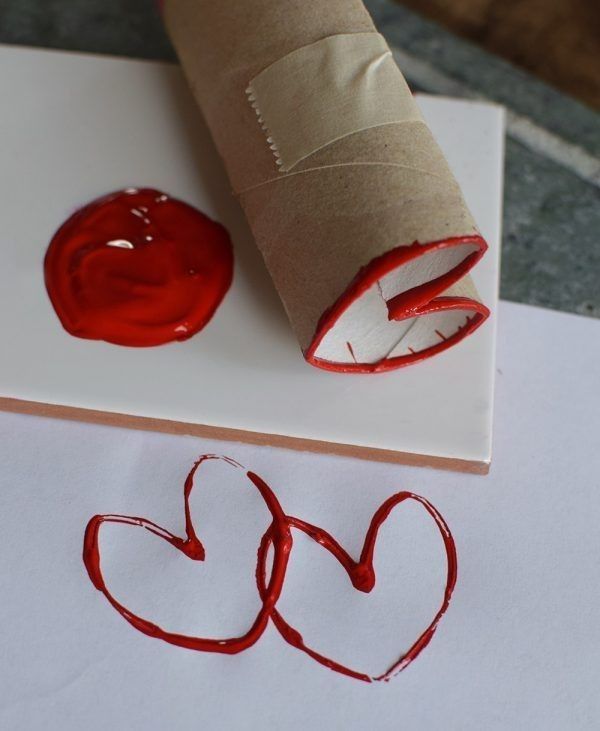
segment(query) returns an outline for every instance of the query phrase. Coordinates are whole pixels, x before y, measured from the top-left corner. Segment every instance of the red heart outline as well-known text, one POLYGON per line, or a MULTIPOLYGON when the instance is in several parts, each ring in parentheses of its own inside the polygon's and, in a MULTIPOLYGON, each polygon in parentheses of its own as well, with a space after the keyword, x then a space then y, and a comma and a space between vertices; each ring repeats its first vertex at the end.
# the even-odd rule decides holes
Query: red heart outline
MULTIPOLYGON (((422 505, 434 520, 443 540, 447 559, 447 577, 443 600, 433 620, 408 650, 402 655, 382 674, 374 677, 347 667, 307 646, 300 632, 288 623, 274 606, 271 615, 274 623, 284 640, 307 654, 316 661, 337 672, 367 682, 386 681, 406 668, 430 642, 444 613, 448 607, 457 578, 457 559, 454 539, 444 519, 432 504, 424 498, 411 492, 400 492, 387 499, 374 514, 366 534, 359 561, 354 561, 336 539, 324 530, 292 516, 285 516, 289 525, 303 532, 330 552, 339 562, 346 571, 353 586, 358 590, 368 593, 374 588, 376 578, 373 563, 374 549, 379 529, 396 506, 408 500, 413 500, 422 505)), ((268 590, 266 583, 266 561, 268 550, 273 541, 269 530, 264 535, 259 548, 256 574, 260 596, 266 598, 268 590)))
POLYGON ((267 530, 274 547, 273 567, 268 586, 261 593, 262 606, 248 631, 243 635, 235 638, 217 639, 195 637, 169 632, 132 612, 114 598, 107 588, 101 569, 101 558, 99 546, 99 535, 102 524, 107 523, 127 524, 142 528, 164 540, 192 560, 205 561, 205 550, 194 529, 189 506, 189 498, 194 486, 194 476, 200 465, 207 460, 217 459, 239 468, 239 464, 233 460, 215 455, 204 455, 195 462, 184 483, 185 538, 177 536, 151 521, 139 517, 115 515, 97 515, 91 518, 85 530, 83 554, 83 560, 92 583, 106 598, 109 602, 133 627, 147 635, 187 649, 232 654, 244 651, 257 642, 264 631, 281 592, 292 542, 291 532, 280 504, 272 491, 261 478, 250 472, 245 473, 259 492, 273 518, 271 525, 267 530))
POLYGON ((366 534, 359 560, 355 561, 332 535, 324 530, 298 518, 286 515, 271 489, 258 475, 247 470, 246 475, 259 492, 273 518, 261 540, 257 553, 256 582, 262 605, 249 630, 242 636, 223 639, 202 638, 172 633, 130 611, 113 597, 106 586, 102 572, 99 545, 99 535, 102 524, 108 522, 126 524, 142 528, 161 538, 193 560, 205 561, 204 547, 195 532, 189 508, 189 498, 194 486, 195 473, 203 462, 214 459, 223 461, 237 468, 244 469, 232 459, 215 455, 203 455, 194 464, 184 483, 185 538, 177 536, 151 521, 139 517, 116 515, 95 515, 88 523, 84 537, 83 560, 92 583, 133 627, 147 635, 191 650, 232 654, 246 650, 258 641, 271 618, 284 640, 321 664, 341 674, 367 682, 386 681, 406 668, 430 642, 449 604, 457 580, 457 559, 454 539, 444 519, 430 502, 417 494, 404 491, 391 496, 374 513, 366 534), (292 528, 300 530, 329 551, 340 562, 355 589, 368 593, 374 588, 376 579, 373 563, 374 551, 379 529, 395 507, 408 500, 413 500, 420 504, 434 520, 443 540, 447 561, 447 573, 443 600, 432 621, 406 652, 379 676, 373 676, 347 667, 307 646, 301 634, 286 621, 275 607, 283 588, 289 556, 293 545, 292 528), (272 545, 274 553, 268 584, 266 580, 267 554, 272 545))

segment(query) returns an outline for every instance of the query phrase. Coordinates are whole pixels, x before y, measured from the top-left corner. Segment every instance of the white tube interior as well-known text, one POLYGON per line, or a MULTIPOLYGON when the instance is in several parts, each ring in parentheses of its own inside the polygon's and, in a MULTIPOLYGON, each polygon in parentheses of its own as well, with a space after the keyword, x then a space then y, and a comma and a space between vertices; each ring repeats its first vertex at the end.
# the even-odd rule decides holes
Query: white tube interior
POLYGON ((427 253, 409 262, 384 276, 348 307, 335 324, 324 336, 315 353, 316 358, 342 364, 362 363, 373 364, 386 358, 407 355, 425 350, 452 336, 474 316, 471 310, 448 310, 399 321, 389 319, 387 302, 397 295, 444 275, 452 270, 478 248, 472 244, 462 244, 456 246, 427 253))

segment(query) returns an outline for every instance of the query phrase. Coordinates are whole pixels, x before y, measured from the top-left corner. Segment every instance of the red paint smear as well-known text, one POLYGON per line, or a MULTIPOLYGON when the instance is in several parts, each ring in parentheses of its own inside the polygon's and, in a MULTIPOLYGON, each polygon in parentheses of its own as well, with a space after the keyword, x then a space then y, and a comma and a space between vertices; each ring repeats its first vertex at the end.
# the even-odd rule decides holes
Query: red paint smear
POLYGON ((55 234, 47 250, 44 265, 46 287, 53 306, 65 330, 75 336, 129 346, 152 346, 190 338, 208 323, 232 283, 233 257, 230 239, 225 229, 191 206, 153 189, 129 189, 107 195, 92 202, 71 216, 55 234))
MULTIPOLYGON (((367 674, 347 667, 307 646, 300 632, 287 623, 277 609, 272 609, 272 619, 283 638, 291 645, 304 652, 321 664, 335 671, 359 680, 368 682, 379 681, 386 681, 403 670, 414 660, 430 642, 444 613, 448 608, 457 578, 457 560, 455 543, 449 528, 442 517, 432 504, 422 497, 410 492, 401 492, 387 499, 375 513, 368 528, 359 561, 354 561, 337 540, 324 530, 297 518, 286 516, 289 525, 303 532, 330 552, 339 562, 346 571, 354 588, 368 594, 375 586, 376 578, 373 562, 374 550, 379 528, 396 506, 405 501, 412 500, 420 503, 434 520, 443 539, 447 560, 447 577, 443 600, 433 620, 409 649, 381 675, 373 677, 367 674)), ((263 537, 258 553, 257 580, 261 596, 266 596, 268 589, 265 582, 267 552, 272 542, 269 530, 263 537)))
POLYGON ((282 637, 291 645, 304 652, 322 665, 347 676, 367 682, 387 680, 406 668, 430 642, 444 613, 448 607, 457 578, 457 561, 455 544, 449 528, 440 514, 425 498, 409 492, 401 492, 387 499, 375 513, 368 528, 359 561, 355 561, 329 533, 298 518, 285 515, 274 493, 259 476, 251 472, 246 473, 267 505, 273 520, 260 541, 257 556, 256 580, 262 606, 248 632, 240 637, 223 639, 201 638, 172 633, 133 613, 115 599, 106 586, 102 572, 99 545, 99 533, 103 523, 121 523, 143 528, 164 540, 192 560, 205 561, 205 550, 194 529, 189 508, 189 498, 194 485, 194 476, 200 465, 206 460, 221 459, 234 466, 241 467, 232 459, 205 454, 197 461, 186 479, 184 487, 185 538, 176 536, 160 526, 144 518, 116 515, 96 515, 87 524, 84 540, 83 559, 92 583, 133 627, 147 635, 191 650, 232 654, 244 651, 257 642, 271 617, 282 637), (293 544, 291 527, 302 531, 329 551, 340 563, 347 573, 354 588, 367 594, 375 587, 376 577, 373 565, 374 549, 380 527, 395 507, 409 499, 420 503, 435 521, 444 543, 447 559, 447 578, 442 604, 432 621, 406 653, 381 675, 374 677, 347 667, 307 646, 299 632, 286 622, 275 606, 283 588, 289 555, 293 544), (270 546, 275 551, 268 584, 266 580, 267 556, 270 546))
POLYGON ((257 641, 265 630, 270 615, 281 592, 292 541, 291 532, 279 503, 270 488, 257 475, 246 473, 250 480, 258 490, 273 518, 272 524, 268 531, 274 545, 274 554, 272 574, 268 585, 261 594, 262 605, 249 630, 240 637, 221 639, 202 638, 172 633, 133 613, 115 599, 106 586, 101 568, 101 556, 99 546, 99 534, 103 523, 122 523, 142 528, 161 538, 192 560, 205 561, 205 550, 193 527, 188 501, 194 485, 194 476, 199 466, 208 459, 222 459, 230 464, 239 467, 233 460, 206 454, 196 462, 186 479, 184 487, 185 529, 185 538, 174 535, 160 526, 144 518, 116 515, 96 515, 88 523, 84 537, 83 560, 92 583, 107 599, 114 608, 135 628, 145 634, 178 646, 198 651, 233 654, 246 650, 257 641))
POLYGON ((490 315, 489 309, 484 305, 468 298, 442 296, 446 290, 470 271, 486 252, 487 244, 481 236, 475 235, 450 238, 424 244, 416 242, 408 246, 400 246, 373 260, 359 271, 349 286, 333 305, 321 316, 311 343, 304 354, 307 362, 322 369, 339 372, 356 373, 379 373, 414 364, 445 350, 475 331, 490 315), (431 252, 463 245, 472 244, 478 248, 446 274, 400 294, 387 302, 389 319, 397 321, 451 309, 465 309, 474 313, 466 324, 442 342, 415 353, 384 358, 374 363, 338 363, 317 357, 316 352, 325 335, 332 329, 339 318, 355 301, 387 274, 409 262, 431 252))

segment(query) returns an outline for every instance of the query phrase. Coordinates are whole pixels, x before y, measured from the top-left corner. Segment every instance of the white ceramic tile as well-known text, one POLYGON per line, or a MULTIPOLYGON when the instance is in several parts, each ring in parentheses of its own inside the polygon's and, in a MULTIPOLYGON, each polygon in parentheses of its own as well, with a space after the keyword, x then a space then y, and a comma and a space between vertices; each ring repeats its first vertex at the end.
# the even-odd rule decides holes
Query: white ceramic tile
POLYGON ((446 154, 491 249, 473 273, 478 289, 493 316, 476 334, 454 348, 418 366, 381 375, 341 375, 317 370, 305 364, 205 129, 177 67, 165 64, 5 47, 0 49, 0 132, 0 201, 2 266, 0 270, 0 331, 2 335, 0 395, 10 398, 330 442, 484 463, 490 461, 502 173, 503 119, 501 108, 477 103, 419 97, 423 111, 446 154), (53 232, 75 209, 101 194, 129 186, 153 186, 191 203, 226 225, 233 237, 236 253, 234 284, 213 320, 203 332, 186 342, 149 349, 126 348, 71 337, 62 329, 48 301, 43 282, 42 259, 53 232))

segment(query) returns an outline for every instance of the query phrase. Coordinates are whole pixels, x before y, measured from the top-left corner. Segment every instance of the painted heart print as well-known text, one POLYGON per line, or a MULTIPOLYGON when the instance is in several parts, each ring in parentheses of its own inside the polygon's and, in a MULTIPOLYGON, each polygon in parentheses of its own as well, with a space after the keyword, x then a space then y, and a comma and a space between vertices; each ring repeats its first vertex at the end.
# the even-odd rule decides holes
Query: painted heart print
POLYGON ((250 627, 242 636, 227 638, 207 638, 176 633, 132 612, 112 595, 102 571, 99 537, 104 523, 117 523, 148 531, 194 561, 204 562, 206 558, 204 547, 194 527, 189 502, 198 470, 209 460, 221 460, 243 470, 233 459, 206 454, 197 460, 184 483, 185 536, 177 536, 146 518, 111 514, 93 516, 85 529, 83 560, 92 583, 133 627, 147 635, 191 650, 232 654, 246 650, 258 641, 271 618, 284 640, 321 664, 341 674, 367 682, 387 680, 407 667, 430 642, 444 613, 448 608, 457 577, 457 561, 455 544, 448 526, 435 507, 424 498, 411 492, 400 492, 387 499, 374 514, 366 534, 359 560, 355 561, 331 534, 319 527, 285 514, 273 491, 259 476, 249 471, 245 473, 250 488, 258 491, 270 514, 270 523, 260 542, 257 556, 256 579, 261 605, 257 615, 250 619, 250 627), (438 610, 425 628, 406 651, 382 674, 375 676, 345 666, 306 644, 299 630, 288 623, 276 607, 283 588, 288 561, 293 544, 293 531, 302 531, 326 550, 338 561, 356 590, 369 593, 377 583, 373 560, 379 529, 395 508, 409 501, 418 503, 433 520, 443 540, 447 563, 446 580, 443 598, 438 610), (267 558, 270 553, 272 557, 267 581, 267 558))

